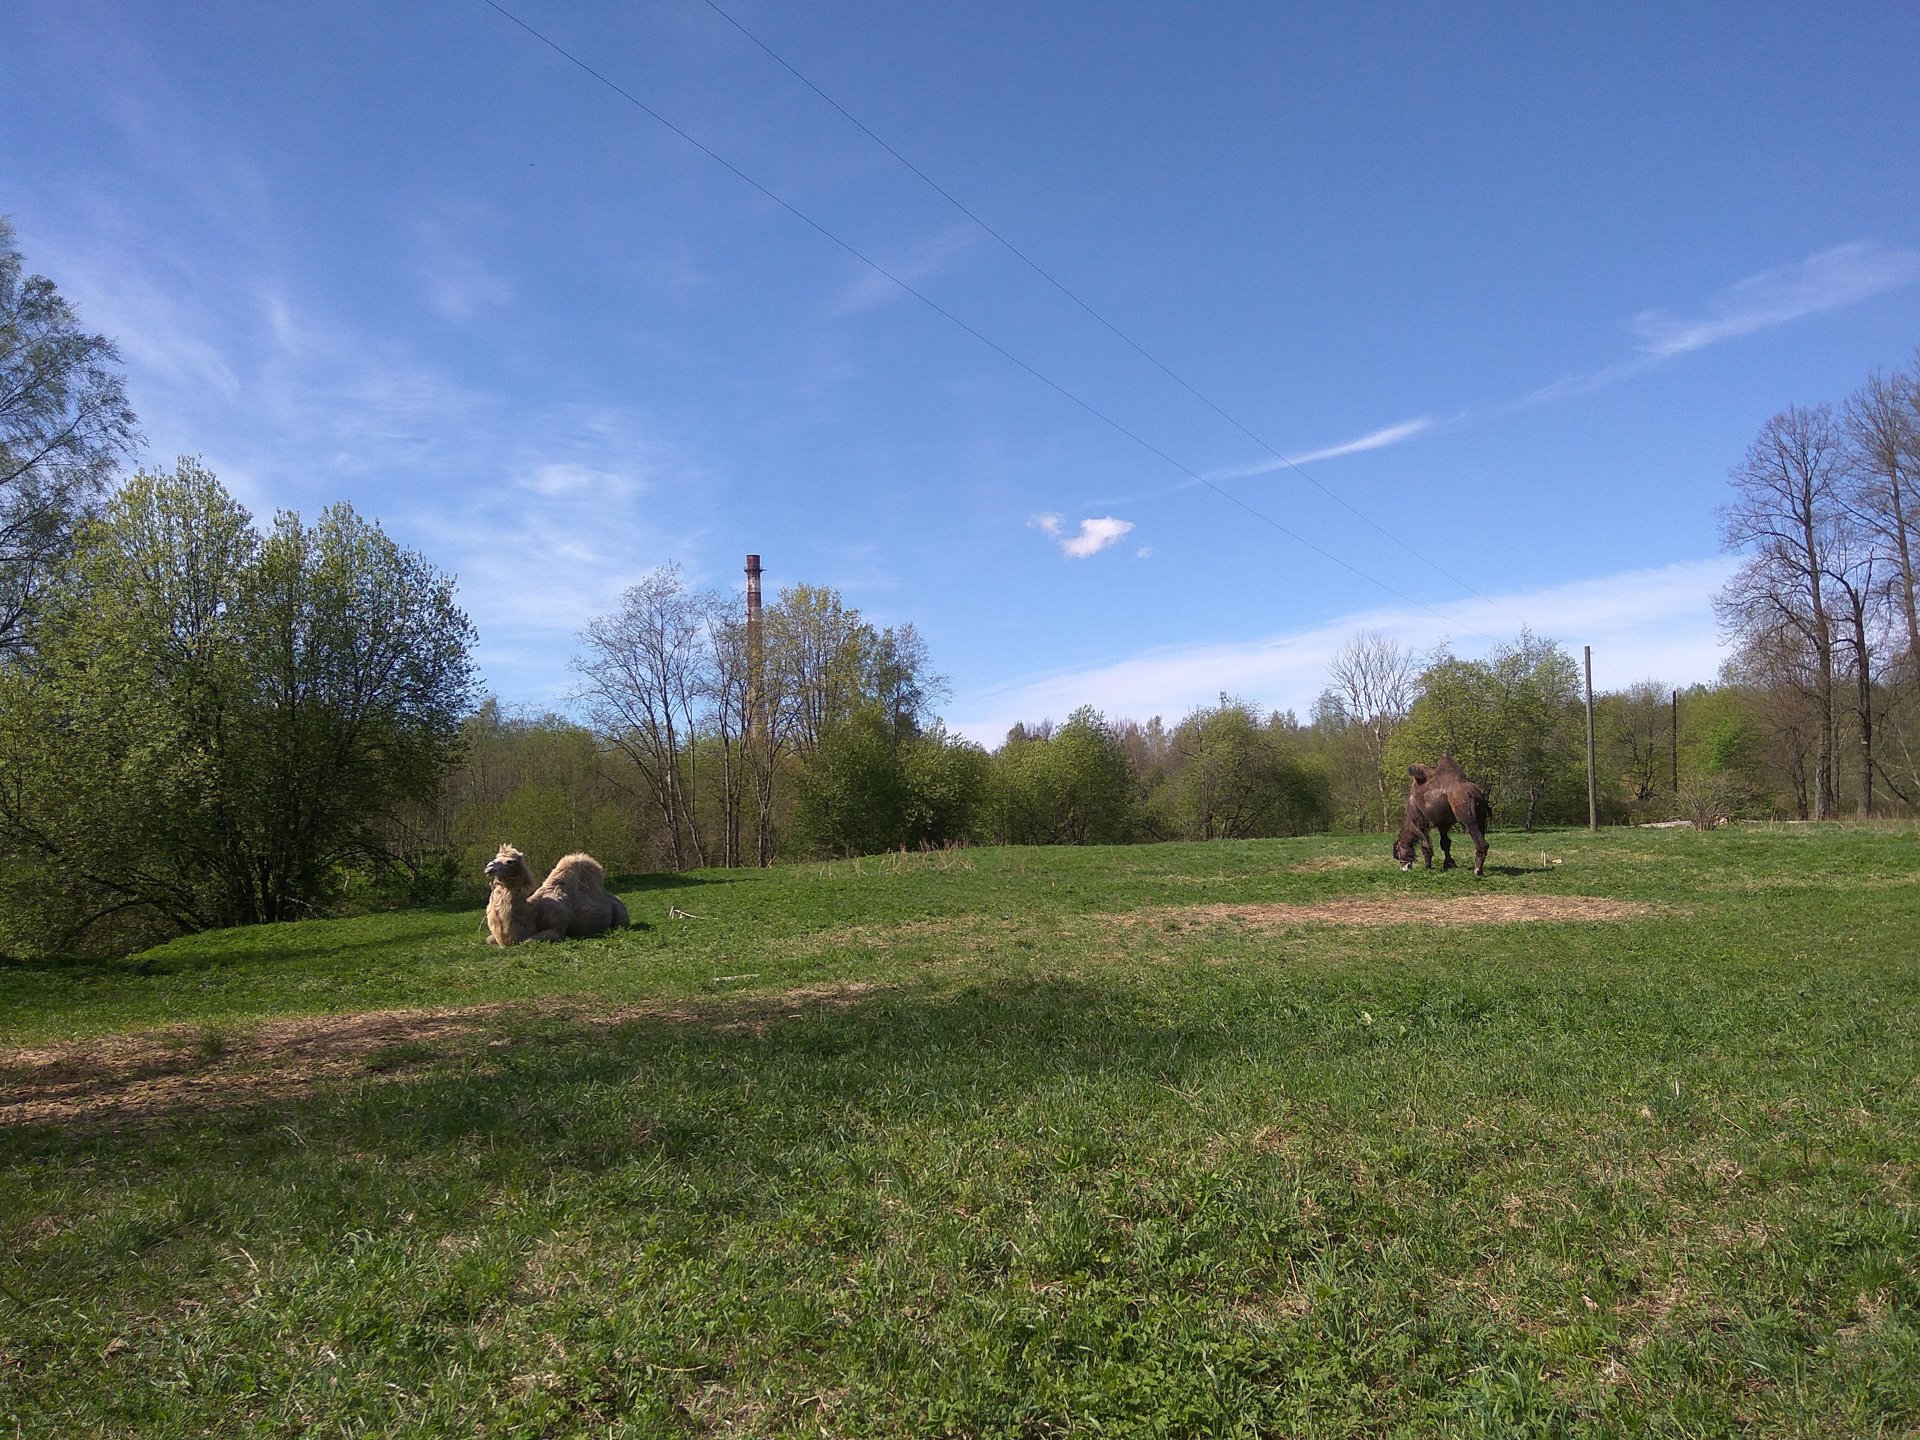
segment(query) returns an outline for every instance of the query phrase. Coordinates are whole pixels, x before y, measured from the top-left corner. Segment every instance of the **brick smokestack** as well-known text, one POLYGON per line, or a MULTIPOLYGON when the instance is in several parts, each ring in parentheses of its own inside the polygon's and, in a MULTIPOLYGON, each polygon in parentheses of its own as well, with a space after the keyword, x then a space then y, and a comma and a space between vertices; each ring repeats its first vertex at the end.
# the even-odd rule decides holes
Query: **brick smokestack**
POLYGON ((762 597, 761 563, 759 554, 747 554, 745 570, 746 576, 748 674, 747 697, 748 722, 751 732, 756 739, 764 738, 764 645, 762 597))

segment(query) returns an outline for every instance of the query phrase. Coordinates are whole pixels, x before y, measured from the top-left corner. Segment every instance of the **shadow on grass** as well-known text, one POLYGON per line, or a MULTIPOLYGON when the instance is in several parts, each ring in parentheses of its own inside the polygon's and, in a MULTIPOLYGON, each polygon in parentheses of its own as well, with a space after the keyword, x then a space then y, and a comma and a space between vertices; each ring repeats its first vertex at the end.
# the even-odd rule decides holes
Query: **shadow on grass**
POLYGON ((503 1175, 590 1169, 713 1146, 780 1149, 844 1133, 1015 1107, 1058 1082, 1121 1071, 1169 1087, 1225 1043, 1219 1027, 1182 1023, 1084 983, 1054 982, 1037 987, 993 986, 942 996, 890 991, 847 999, 829 994, 759 997, 702 1009, 606 1021, 506 1011, 465 1032, 418 1039, 398 1035, 309 1081, 248 1089, 259 1070, 197 1076, 157 1110, 104 1094, 101 1108, 0 1129, 0 1166, 67 1160, 226 1171, 241 1183, 255 1166, 322 1163, 328 1155, 384 1155, 413 1166, 443 1154, 503 1175))
MULTIPOLYGON (((296 962, 307 963, 332 956, 370 950, 388 950, 459 934, 444 923, 385 930, 363 939, 340 939, 336 931, 310 944, 256 944, 249 929, 247 943, 227 948, 209 938, 237 933, 230 931, 213 931, 180 937, 154 949, 120 957, 52 957, 8 959, 2 968, 24 973, 58 973, 104 979, 128 976, 177 975, 242 967, 251 969, 296 962)), ((484 926, 484 915, 475 911, 476 925, 484 926)), ((457 915, 464 911, 457 907, 442 913, 457 915)), ((405 912, 418 915, 421 909, 405 912)))

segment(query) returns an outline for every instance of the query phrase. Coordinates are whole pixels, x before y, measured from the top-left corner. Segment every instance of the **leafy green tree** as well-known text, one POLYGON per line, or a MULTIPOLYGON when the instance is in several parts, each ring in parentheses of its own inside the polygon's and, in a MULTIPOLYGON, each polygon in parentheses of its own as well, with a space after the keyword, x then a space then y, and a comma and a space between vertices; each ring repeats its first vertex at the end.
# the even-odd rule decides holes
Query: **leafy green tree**
POLYGON ((1296 834, 1325 827, 1329 803, 1324 777, 1307 765, 1278 723, 1262 724, 1245 703, 1230 702, 1192 712, 1173 733, 1169 771, 1170 800, 1183 834, 1197 839, 1238 838, 1296 834))
POLYGON ((261 547, 247 515, 198 463, 183 460, 174 475, 137 474, 82 536, 72 566, 38 618, 32 661, 0 670, 0 831, 12 882, 0 907, 0 929, 14 952, 57 952, 97 926, 104 941, 219 925, 240 911, 231 820, 242 805, 226 750, 247 698, 247 668, 234 609, 261 547))
POLYGON ((455 601, 453 583, 422 556, 399 547, 380 527, 341 503, 328 507, 311 527, 289 512, 279 516, 241 590, 236 616, 250 692, 238 710, 232 737, 235 786, 242 802, 228 821, 246 859, 234 868, 248 879, 234 919, 294 919, 326 900, 342 865, 377 863, 385 856, 382 825, 394 803, 433 793, 457 747, 460 717, 474 703, 473 628, 455 601))
POLYGON ((1121 738, 1093 707, 1080 707, 1062 725, 1035 737, 1024 732, 1008 741, 994 757, 990 772, 988 800, 995 832, 1008 843, 1055 844, 1117 843, 1127 838, 1135 814, 1136 784, 1121 738))
POLYGON ((1405 721, 1394 731, 1386 750, 1390 768, 1403 776, 1409 763, 1429 763, 1441 753, 1451 753, 1465 772, 1486 787, 1496 816, 1517 817, 1529 830, 1539 821, 1566 822, 1584 817, 1585 788, 1584 723, 1577 668, 1560 646, 1524 632, 1515 644, 1499 648, 1488 661, 1463 661, 1441 650, 1419 679, 1419 695, 1405 721))
POLYGON ((901 752, 905 810, 904 843, 912 846, 939 847, 966 842, 976 834, 987 784, 989 758, 981 748, 936 726, 908 743, 901 752))
POLYGON ((491 697, 462 720, 458 758, 436 793, 395 810, 388 848, 402 870, 392 875, 374 874, 372 898, 415 903, 485 895, 482 867, 504 840, 520 846, 537 870, 565 853, 586 849, 616 875, 668 868, 672 850, 646 807, 633 804, 633 779, 623 760, 585 726, 554 714, 510 715, 491 697))
POLYGON ((946 689, 946 680, 931 670, 926 643, 911 622, 879 631, 865 647, 865 692, 885 715, 893 743, 903 745, 934 723, 933 706, 946 689))
POLYGON ((797 841, 807 850, 842 855, 868 854, 889 850, 903 843, 906 785, 900 753, 893 743, 887 718, 874 706, 828 727, 798 772, 795 790, 794 821, 797 841))
POLYGON ((875 663, 879 636, 832 588, 798 585, 783 589, 766 614, 766 664, 775 725, 803 759, 810 756, 830 729, 851 718, 873 699, 869 684, 875 670, 891 670, 889 665, 875 663))
POLYGON ((107 337, 85 333, 73 308, 46 276, 26 274, 10 222, 0 216, 0 655, 17 654, 29 637, 34 609, 44 588, 68 556, 76 526, 94 510, 112 473, 137 444, 134 416, 126 400, 117 351, 107 337))
POLYGON ((1505 744, 1499 717, 1500 693, 1490 668, 1484 662, 1461 660, 1444 649, 1438 652, 1418 679, 1419 693, 1406 718, 1390 737, 1385 751, 1387 767, 1404 783, 1409 763, 1430 763, 1442 753, 1451 753, 1465 772, 1488 785, 1504 766, 1505 744))
POLYGON ((1497 688, 1499 720, 1506 749, 1496 785, 1519 803, 1525 828, 1531 830, 1538 820, 1569 822, 1582 817, 1585 798, 1584 713, 1580 675, 1573 658, 1558 645, 1523 631, 1516 644, 1496 650, 1490 668, 1497 688))
POLYGON ((794 807, 795 838, 807 850, 841 855, 868 854, 901 847, 926 848, 962 843, 971 838, 985 785, 988 761, 981 748, 937 729, 894 744, 894 716, 876 704, 828 730, 813 755, 797 770, 794 807))
POLYGON ((331 902, 350 870, 387 861, 395 811, 432 793, 457 748, 460 716, 472 705, 471 626, 454 602, 451 581, 343 505, 329 508, 311 528, 284 514, 266 538, 199 462, 183 459, 173 472, 137 474, 80 533, 72 566, 46 601, 30 664, 9 669, 0 688, 0 836, 15 883, 0 924, 16 948, 59 949, 103 922, 162 930, 299 918, 331 902))

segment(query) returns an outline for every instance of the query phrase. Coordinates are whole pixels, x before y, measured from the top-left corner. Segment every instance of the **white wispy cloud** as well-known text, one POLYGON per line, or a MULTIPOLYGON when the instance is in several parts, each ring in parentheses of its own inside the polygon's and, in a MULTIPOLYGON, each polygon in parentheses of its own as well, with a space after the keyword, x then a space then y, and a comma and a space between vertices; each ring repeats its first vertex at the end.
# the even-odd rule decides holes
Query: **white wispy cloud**
POLYGON ((1076 532, 1068 533, 1065 528, 1062 516, 1050 513, 1036 516, 1030 523, 1056 541, 1064 554, 1071 558, 1087 558, 1116 543, 1135 528, 1134 522, 1110 516, 1082 519, 1076 532))
POLYGON ((565 461, 549 461, 537 464, 520 482, 523 488, 536 496, 551 500, 570 500, 590 497, 602 502, 627 499, 639 493, 643 483, 641 477, 634 472, 565 461))
POLYGON ((439 207, 439 212, 414 224, 415 269, 428 305, 444 319, 461 323, 511 302, 514 287, 475 253, 476 239, 493 229, 492 217, 476 205, 448 203, 439 207))
POLYGON ((1647 371, 1674 357, 1841 307, 1920 281, 1920 250, 1888 246, 1876 241, 1857 241, 1825 249, 1801 261, 1767 269, 1725 286, 1689 315, 1666 307, 1644 310, 1627 320, 1628 329, 1640 338, 1636 354, 1589 372, 1564 377, 1523 396, 1515 405, 1524 406, 1592 392, 1647 371))
POLYGON ((1351 440, 1282 458, 1277 457, 1241 466, 1229 467, 1212 472, 1208 478, 1214 480, 1251 477, 1269 473, 1295 465, 1302 465, 1380 449, 1402 442, 1432 428, 1435 422, 1431 417, 1422 416, 1373 431, 1351 440))
POLYGON ((1730 338, 1746 335, 1807 316, 1851 304, 1920 280, 1920 250, 1893 248, 1865 241, 1835 246, 1799 262, 1769 269, 1741 280, 1712 296, 1697 316, 1678 315, 1669 310, 1645 310, 1628 322, 1641 338, 1642 353, 1662 357, 1685 353, 1730 338))
POLYGON ((1652 675, 1678 685, 1713 678, 1724 655, 1710 601, 1736 563, 1731 556, 1588 579, 1444 606, 1454 623, 1410 606, 1376 608, 1253 640, 1158 649, 1091 667, 1075 668, 961 694, 951 707, 953 728, 982 744, 997 745, 1014 722, 1063 717, 1082 704, 1092 704, 1110 716, 1177 718, 1226 690, 1265 707, 1306 714, 1328 681, 1329 666, 1340 648, 1359 630, 1377 630, 1419 653, 1449 639, 1464 658, 1483 654, 1494 642, 1462 634, 1470 629, 1513 638, 1515 614, 1527 617, 1534 630, 1573 649, 1592 644, 1596 687, 1615 688, 1652 675))
POLYGON ((480 630, 478 658, 489 683, 507 693, 557 704, 573 682, 565 665, 585 620, 614 606, 621 590, 654 563, 689 554, 712 504, 713 478, 644 416, 622 406, 528 402, 467 384, 402 344, 357 332, 266 280, 196 273, 189 266, 96 242, 94 253, 62 256, 61 286, 85 297, 87 325, 121 337, 132 397, 152 442, 149 463, 168 464, 179 451, 202 453, 225 485, 263 522, 281 508, 308 513, 343 498, 458 578, 460 602, 480 630))
POLYGON ((446 319, 464 322, 486 309, 503 306, 509 302, 513 293, 511 285, 473 256, 455 253, 443 253, 435 258, 423 274, 425 293, 432 308, 446 319))
POLYGON ((969 229, 955 229, 920 241, 899 257, 874 256, 889 274, 861 265, 859 274, 838 292, 826 311, 828 318, 843 318, 909 297, 897 281, 918 287, 925 280, 954 267, 971 254, 977 246, 977 236, 969 229))

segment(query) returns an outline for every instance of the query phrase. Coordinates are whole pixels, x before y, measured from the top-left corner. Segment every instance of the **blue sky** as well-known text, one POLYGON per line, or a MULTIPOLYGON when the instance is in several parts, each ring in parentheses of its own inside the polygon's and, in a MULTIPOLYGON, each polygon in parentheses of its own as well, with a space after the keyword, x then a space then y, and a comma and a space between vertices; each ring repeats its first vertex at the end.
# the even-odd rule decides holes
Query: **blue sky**
POLYGON ((153 464, 198 452, 259 517, 345 498, 459 577, 489 686, 512 704, 558 704, 580 627, 651 567, 677 560, 697 582, 737 587, 744 553, 762 553, 770 584, 833 584, 877 623, 916 623, 953 688, 945 714, 980 740, 1088 700, 1117 715, 1174 717, 1224 690, 1305 713, 1337 645, 1362 626, 1475 654, 1527 624, 1573 648, 1593 644, 1597 682, 1711 679, 1720 658, 1708 598, 1728 570, 1714 527, 1727 471, 1772 412, 1840 399, 1872 370, 1908 363, 1920 338, 1920 122, 1911 98, 1920 11, 1912 6, 1390 7, 722 3, 729 14, 1195 391, 1184 389, 880 148, 703 1, 503 5, 1049 382, 987 346, 478 0, 280 6, 27 0, 10 8, 0 194, 27 258, 121 344, 153 464))

